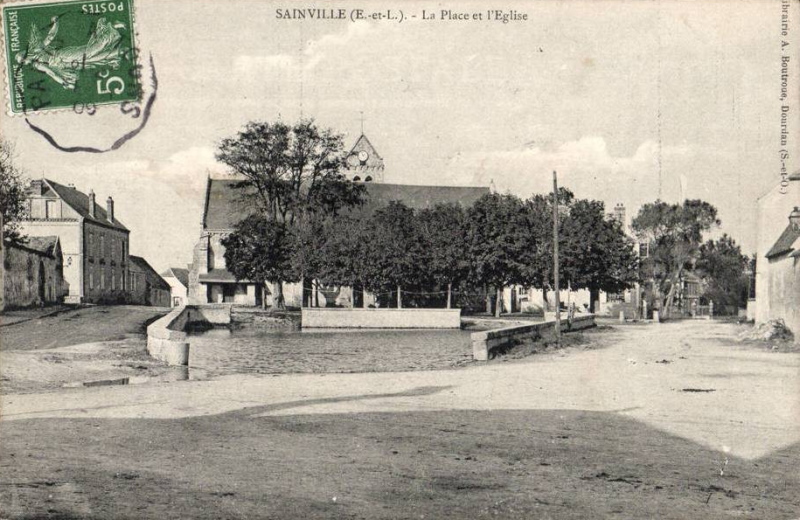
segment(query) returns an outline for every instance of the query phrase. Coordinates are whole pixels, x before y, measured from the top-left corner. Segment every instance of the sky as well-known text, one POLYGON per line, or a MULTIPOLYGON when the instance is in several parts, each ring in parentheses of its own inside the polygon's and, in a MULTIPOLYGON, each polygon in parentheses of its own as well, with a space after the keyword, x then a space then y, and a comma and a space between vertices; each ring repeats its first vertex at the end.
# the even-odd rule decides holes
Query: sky
MULTIPOLYGON (((116 200, 116 213, 131 231, 131 253, 146 257, 158 271, 188 263, 199 235, 206 178, 227 173, 214 158, 216 146, 251 120, 293 121, 306 116, 345 135, 347 147, 364 131, 386 162, 386 183, 488 186, 524 197, 551 189, 552 170, 579 197, 603 200, 608 208, 623 202, 631 218, 641 204, 655 200, 704 199, 718 207, 722 228, 751 253, 756 245, 756 198, 780 182, 780 106, 790 103, 790 170, 797 170, 797 95, 780 102, 781 39, 788 40, 792 51, 800 42, 794 33, 781 38, 781 1, 606 1, 337 3, 316 1, 311 7, 403 11, 404 21, 298 20, 277 19, 276 9, 307 7, 297 2, 134 0, 137 45, 152 57, 158 79, 157 98, 150 121, 139 135, 114 152, 103 154, 60 153, 26 126, 24 118, 2 115, 0 131, 15 147, 17 164, 32 178, 45 177, 116 200), (483 14, 489 7, 526 14, 526 21, 438 20, 441 10, 483 14), (437 16, 437 20, 421 20, 422 9, 437 16)), ((106 146, 137 123, 110 105, 93 116, 64 112, 29 116, 65 144, 106 146)), ((794 53, 789 70, 796 94, 798 55, 794 53)), ((794 21, 800 16, 796 1, 791 8, 794 21)))

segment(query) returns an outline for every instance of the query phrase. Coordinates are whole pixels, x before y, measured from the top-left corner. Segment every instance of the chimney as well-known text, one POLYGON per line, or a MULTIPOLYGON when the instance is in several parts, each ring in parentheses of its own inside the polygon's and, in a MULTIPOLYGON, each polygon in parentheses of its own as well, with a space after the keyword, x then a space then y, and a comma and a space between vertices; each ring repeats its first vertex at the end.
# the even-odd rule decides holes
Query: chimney
POLYGON ((624 204, 620 203, 617 203, 614 209, 614 216, 616 220, 621 224, 619 225, 625 226, 626 222, 625 223, 626 215, 626 210, 624 204))
POLYGON ((41 196, 43 193, 44 185, 43 180, 32 180, 30 184, 30 195, 41 196))
POLYGON ((95 208, 96 210, 95 194, 93 190, 90 190, 89 195, 89 216, 92 218, 96 218, 96 213, 95 208))
POLYGON ((790 224, 796 231, 800 231, 800 207, 795 206, 793 211, 790 213, 789 218, 790 224))
POLYGON ((107 215, 108 221, 113 223, 114 221, 114 203, 113 199, 109 196, 107 200, 107 215))

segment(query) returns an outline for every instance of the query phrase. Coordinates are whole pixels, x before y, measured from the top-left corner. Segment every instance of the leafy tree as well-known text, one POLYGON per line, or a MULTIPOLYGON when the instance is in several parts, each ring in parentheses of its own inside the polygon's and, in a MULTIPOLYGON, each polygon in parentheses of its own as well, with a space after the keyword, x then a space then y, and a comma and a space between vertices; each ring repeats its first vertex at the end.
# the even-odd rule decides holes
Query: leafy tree
MULTIPOLYGON (((523 285, 536 287, 542 289, 543 303, 543 309, 547 309, 547 296, 548 288, 554 287, 553 240, 553 194, 535 194, 525 202, 523 227, 526 231, 525 244, 521 254, 521 281, 523 285)), ((574 195, 569 189, 561 187, 558 192, 559 238, 560 258, 563 258, 563 249, 565 245, 564 225, 569 216, 570 207, 575 199, 574 195)), ((560 268, 560 284, 563 289, 569 282, 570 272, 560 268)))
POLYGON ((452 287, 466 281, 469 275, 470 262, 465 253, 465 244, 467 236, 466 213, 463 207, 457 204, 440 204, 428 209, 424 209, 417 214, 417 220, 420 227, 424 254, 421 264, 425 266, 426 273, 432 283, 441 286, 447 285, 447 308, 451 308, 452 300, 452 287))
POLYGON ((749 277, 746 272, 750 265, 751 261, 748 257, 742 254, 740 246, 729 235, 725 234, 717 240, 710 240, 700 246, 698 259, 695 266, 697 271, 705 280, 707 284, 704 294, 704 299, 713 301, 716 308, 722 311, 727 307, 733 307, 738 308, 746 306, 749 287, 749 277))
POLYGON ((366 224, 367 234, 366 255, 363 259, 368 276, 364 281, 366 289, 375 292, 388 292, 397 289, 397 308, 402 306, 401 290, 403 285, 419 286, 424 282, 426 266, 422 265, 423 249, 421 234, 412 209, 397 201, 392 201, 387 206, 376 211, 366 224))
POLYGON ((363 298, 363 292, 368 283, 371 273, 367 260, 369 255, 368 246, 370 238, 366 224, 366 220, 349 215, 343 215, 335 219, 331 219, 327 221, 323 231, 324 239, 319 255, 321 259, 319 277, 325 283, 352 287, 354 291, 353 305, 356 305, 356 300, 361 299, 362 305, 367 304, 363 298))
POLYGON ((18 228, 20 220, 24 220, 27 215, 26 179, 22 171, 13 163, 13 147, 8 141, 0 140, 0 215, 2 213, 3 237, 12 241, 19 241, 21 237, 18 228))
POLYGON ((650 246, 650 254, 642 264, 643 277, 652 281, 657 305, 668 318, 680 281, 681 275, 692 260, 697 258, 703 237, 703 233, 720 224, 715 207, 701 200, 687 200, 680 204, 671 204, 661 201, 645 204, 634 219, 632 225, 640 240, 645 240, 650 246))
MULTIPOLYGON (((495 288, 495 315, 499 316, 502 309, 502 288, 513 283, 523 283, 526 257, 525 248, 530 242, 525 225, 526 221, 523 203, 520 199, 512 195, 502 195, 493 193, 485 195, 476 201, 467 211, 468 224, 466 240, 471 266, 470 278, 475 282, 487 288, 491 287, 495 288)), ((487 307, 490 302, 487 294, 487 307)))
MULTIPOLYGON (((263 242, 267 242, 283 233, 309 236, 302 231, 315 226, 309 220, 338 214, 342 209, 362 202, 365 186, 350 182, 340 173, 344 165, 343 137, 328 129, 321 129, 311 120, 302 120, 292 126, 284 123, 250 122, 235 137, 222 139, 215 158, 229 167, 232 172, 243 179, 239 185, 242 195, 262 218, 263 242)), ((269 271, 275 273, 284 273, 283 258, 271 254, 267 260, 259 260, 262 267, 264 262, 277 261, 269 271)), ((276 288, 275 303, 276 308, 284 307, 281 279, 273 279, 276 288)), ((293 259, 304 264, 296 267, 306 275, 310 275, 310 263, 295 255, 293 259)), ((235 254, 232 265, 246 259, 235 254)), ((231 271, 248 271, 248 266, 240 266, 231 271)), ((247 226, 248 232, 256 232, 256 226, 247 226)))
POLYGON ((260 214, 253 214, 240 222, 232 233, 222 239, 222 244, 225 248, 225 258, 227 267, 238 280, 267 281, 294 281, 298 281, 297 271, 291 263, 293 238, 289 227, 284 223, 272 221, 260 214))
POLYGON ((595 312, 595 303, 599 298, 599 291, 618 292, 632 287, 638 278, 638 260, 632 239, 628 238, 617 221, 606 216, 602 202, 591 200, 580 199, 574 201, 570 207, 569 218, 564 220, 563 233, 564 239, 560 249, 561 264, 572 288, 577 289, 584 288, 590 291, 590 311, 595 312))

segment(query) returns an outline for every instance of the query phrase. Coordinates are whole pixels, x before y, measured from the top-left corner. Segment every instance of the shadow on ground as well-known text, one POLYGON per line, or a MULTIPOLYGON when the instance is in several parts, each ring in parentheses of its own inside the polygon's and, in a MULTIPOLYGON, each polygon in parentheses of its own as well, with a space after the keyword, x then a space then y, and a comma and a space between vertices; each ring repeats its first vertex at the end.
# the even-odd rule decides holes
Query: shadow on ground
MULTIPOLYGON (((225 414, 174 420, 39 419, 0 422, 3 449, 0 455, 0 510, 9 518, 473 518, 727 518, 734 516, 778 519, 798 516, 800 476, 796 470, 800 444, 756 461, 741 460, 651 428, 642 423, 614 413, 570 411, 451 411, 324 415, 262 416, 269 412, 302 403, 285 403, 271 406, 252 407, 225 414)), ((414 392, 437 392, 440 387, 423 387, 414 392)))

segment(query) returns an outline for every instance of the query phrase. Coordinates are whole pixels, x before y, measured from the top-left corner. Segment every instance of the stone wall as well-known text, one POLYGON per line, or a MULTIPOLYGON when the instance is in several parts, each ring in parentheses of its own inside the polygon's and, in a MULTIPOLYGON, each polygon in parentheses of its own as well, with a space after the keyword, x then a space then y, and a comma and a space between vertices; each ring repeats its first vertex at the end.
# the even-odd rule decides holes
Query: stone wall
POLYGON ((26 307, 43 304, 57 303, 63 300, 66 285, 64 282, 60 256, 56 258, 19 246, 5 244, 3 248, 2 270, 3 282, 3 291, 0 303, 0 309, 26 307))
POLYGON ((303 308, 301 312, 301 327, 306 328, 382 328, 429 329, 460 328, 460 309, 396 309, 374 308, 303 308))
POLYGON ((204 323, 214 325, 228 325, 231 321, 231 305, 210 305, 201 307, 191 306, 176 308, 160 319, 147 326, 147 350, 149 355, 171 365, 189 365, 190 345, 187 339, 186 328, 193 323, 204 323))
MULTIPOLYGON (((485 361, 489 359, 489 354, 494 348, 510 346, 516 342, 524 340, 534 340, 555 336, 555 320, 532 324, 516 325, 487 331, 477 332, 470 335, 473 347, 473 358, 478 361, 485 361)), ((594 314, 576 316, 571 322, 562 318, 561 325, 562 332, 570 332, 587 329, 596 326, 594 314)))

